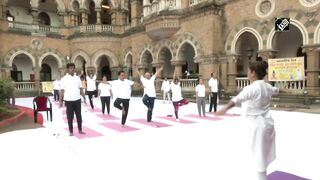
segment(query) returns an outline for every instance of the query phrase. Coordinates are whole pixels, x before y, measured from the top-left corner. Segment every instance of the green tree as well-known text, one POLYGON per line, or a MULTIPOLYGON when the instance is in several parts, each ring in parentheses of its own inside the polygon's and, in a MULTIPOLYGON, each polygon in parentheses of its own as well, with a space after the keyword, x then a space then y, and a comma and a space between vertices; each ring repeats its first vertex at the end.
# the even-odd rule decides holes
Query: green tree
POLYGON ((11 97, 14 90, 14 87, 12 81, 5 79, 1 79, 0 82, 0 104, 4 104, 8 101, 6 100, 11 97))

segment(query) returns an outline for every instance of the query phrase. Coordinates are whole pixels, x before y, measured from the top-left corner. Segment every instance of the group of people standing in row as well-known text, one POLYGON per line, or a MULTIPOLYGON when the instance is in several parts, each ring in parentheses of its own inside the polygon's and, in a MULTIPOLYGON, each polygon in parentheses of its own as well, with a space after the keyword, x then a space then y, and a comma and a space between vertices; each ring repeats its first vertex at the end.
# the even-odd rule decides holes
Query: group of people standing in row
MULTIPOLYGON (((87 76, 85 71, 79 77, 75 72, 75 64, 69 63, 67 66, 68 72, 62 79, 58 78, 53 82, 54 96, 54 101, 60 101, 60 105, 61 107, 64 101, 65 103, 70 135, 73 136, 73 126, 72 122, 75 113, 78 124, 78 129, 80 134, 84 133, 81 126, 82 121, 81 112, 81 95, 86 104, 86 94, 88 95, 91 108, 94 109, 93 97, 98 97, 100 98, 102 109, 102 113, 105 114, 105 109, 107 109, 107 114, 110 114, 110 108, 111 98, 116 97, 114 101, 114 107, 122 111, 121 123, 124 128, 128 113, 132 89, 132 85, 139 86, 142 84, 144 91, 142 101, 147 108, 147 122, 152 122, 152 117, 154 105, 156 97, 155 81, 157 76, 163 70, 163 66, 151 76, 151 72, 146 72, 142 75, 139 70, 135 72, 139 75, 141 84, 127 79, 126 80, 124 71, 118 71, 118 80, 108 81, 107 76, 103 75, 102 80, 96 87, 96 73, 90 72, 87 76)), ((175 117, 178 122, 179 120, 179 114, 178 116, 179 107, 190 103, 187 99, 183 98, 181 89, 180 80, 176 72, 174 72, 172 82, 169 82, 166 77, 162 84, 161 89, 163 93, 163 102, 165 103, 167 97, 168 102, 173 104, 175 117), (172 98, 170 101, 170 90, 172 94, 172 98)), ((207 91, 202 79, 200 79, 198 84, 195 89, 196 96, 199 115, 205 116, 206 95, 208 91, 207 91)), ((215 112, 217 111, 218 81, 215 74, 211 73, 211 78, 208 83, 210 88, 210 105, 209 112, 211 112, 213 107, 215 112)))
MULTIPOLYGON (((224 107, 215 113, 218 115, 224 115, 226 112, 237 104, 247 102, 245 116, 249 121, 251 125, 250 130, 250 137, 252 154, 256 163, 257 179, 262 180, 267 180, 266 171, 267 167, 275 158, 275 137, 274 122, 269 111, 270 109, 272 95, 279 93, 280 91, 287 92, 286 90, 280 89, 273 87, 263 79, 267 73, 268 64, 260 58, 256 61, 250 62, 247 74, 251 84, 245 88, 224 107)), ((66 110, 70 134, 72 137, 73 133, 72 123, 74 114, 76 114, 79 133, 84 134, 82 130, 81 105, 81 95, 86 104, 85 95, 80 77, 74 74, 75 66, 73 63, 67 64, 68 73, 61 79, 60 102, 61 107, 63 99, 65 102, 66 110)), ((136 82, 126 79, 124 71, 118 71, 118 80, 108 81, 105 75, 102 81, 98 86, 98 96, 100 96, 102 104, 106 104, 108 113, 110 113, 110 100, 113 96, 117 97, 114 102, 114 106, 122 111, 122 117, 121 124, 125 126, 131 94, 131 88, 136 82), (116 89, 115 93, 110 89, 116 89)), ((144 89, 144 95, 142 99, 144 105, 148 108, 147 113, 147 121, 152 123, 152 114, 154 106, 154 101, 156 97, 155 86, 155 82, 156 76, 163 70, 162 66, 153 76, 148 71, 143 75, 138 71, 139 76, 144 89)), ((169 92, 171 89, 172 95, 172 102, 174 109, 176 119, 179 120, 178 112, 180 106, 188 104, 188 100, 183 99, 181 91, 180 81, 175 71, 171 84, 165 79, 162 88, 164 100, 167 95, 170 103, 170 97, 169 92)), ((206 89, 202 78, 195 89, 199 114, 205 115, 205 105, 206 89)), ((210 88, 210 106, 209 111, 212 111, 212 107, 217 110, 218 82, 216 76, 213 72, 208 83, 210 88)), ((89 80, 95 81, 95 75, 93 74, 88 77, 89 80)), ((93 109, 92 96, 89 94, 90 104, 93 109)), ((104 112, 104 105, 103 106, 103 114, 104 112)))

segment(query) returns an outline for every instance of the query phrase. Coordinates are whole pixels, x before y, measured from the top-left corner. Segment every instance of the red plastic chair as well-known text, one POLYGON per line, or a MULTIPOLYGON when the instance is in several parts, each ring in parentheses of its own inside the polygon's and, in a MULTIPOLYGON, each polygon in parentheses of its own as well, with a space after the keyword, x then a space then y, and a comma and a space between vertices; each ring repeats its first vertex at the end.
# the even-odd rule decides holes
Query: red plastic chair
POLYGON ((37 116, 38 112, 42 111, 46 111, 47 113, 47 120, 48 118, 48 112, 50 112, 50 119, 52 123, 52 105, 48 97, 44 96, 38 96, 36 97, 35 97, 33 101, 34 117, 34 122, 37 123, 37 116))

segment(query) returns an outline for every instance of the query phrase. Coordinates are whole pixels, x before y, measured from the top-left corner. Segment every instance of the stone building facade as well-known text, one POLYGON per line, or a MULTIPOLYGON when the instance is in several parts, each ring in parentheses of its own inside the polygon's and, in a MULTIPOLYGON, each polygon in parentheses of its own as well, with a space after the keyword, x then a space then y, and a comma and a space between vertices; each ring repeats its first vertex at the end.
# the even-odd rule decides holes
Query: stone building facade
POLYGON ((16 0, 1 0, 0 17, 0 78, 6 78, 10 76, 18 82, 34 82, 35 88, 39 87, 41 81, 51 81, 65 73, 65 64, 73 61, 80 73, 84 64, 88 70, 97 71, 99 79, 104 74, 113 79, 117 77, 117 72, 121 69, 126 71, 129 77, 136 77, 135 69, 142 71, 155 71, 163 65, 165 69, 159 78, 171 77, 175 71, 183 78, 185 70, 189 72, 192 78, 201 77, 206 80, 210 78, 210 74, 215 71, 218 75, 222 86, 227 92, 234 92, 239 89, 240 85, 248 82, 245 78, 249 61, 261 55, 262 59, 305 56, 306 80, 302 82, 288 82, 314 96, 320 95, 319 79, 320 21, 320 0, 28 0, 24 1, 16 0), (290 32, 281 32, 275 31, 274 21, 278 17, 285 17, 290 18, 290 32))

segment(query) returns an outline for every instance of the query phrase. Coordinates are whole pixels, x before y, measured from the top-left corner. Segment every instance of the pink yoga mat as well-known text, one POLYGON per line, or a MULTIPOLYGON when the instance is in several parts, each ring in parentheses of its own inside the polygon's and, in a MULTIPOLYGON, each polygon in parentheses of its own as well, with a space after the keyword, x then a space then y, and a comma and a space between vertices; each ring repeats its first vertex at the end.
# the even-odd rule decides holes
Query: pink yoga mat
POLYGON ((91 107, 88 107, 88 111, 91 112, 96 113, 97 112, 101 112, 102 114, 102 110, 100 108, 96 108, 92 109, 91 107))
POLYGON ((101 123, 101 125, 107 128, 115 130, 119 132, 125 132, 138 130, 140 129, 133 127, 125 125, 127 126, 123 127, 122 126, 120 123, 114 122, 104 122, 106 123, 101 123))
POLYGON ((196 123, 196 122, 183 119, 179 118, 180 121, 175 121, 177 120, 173 117, 163 116, 159 117, 157 118, 159 118, 172 121, 179 123, 186 124, 196 123))
MULTIPOLYGON (((233 117, 237 117, 242 115, 238 114, 228 114, 228 113, 222 116, 233 117)), ((213 115, 216 113, 214 112, 207 112, 207 114, 211 114, 213 115)))
POLYGON ((171 125, 156 121, 149 122, 148 123, 146 119, 132 119, 131 121, 137 122, 148 126, 155 127, 166 127, 171 126, 171 125))
POLYGON ((194 114, 188 114, 190 115, 185 115, 185 117, 195 118, 199 119, 210 120, 214 121, 218 120, 222 120, 225 118, 219 117, 215 117, 205 116, 205 117, 194 114))
MULTIPOLYGON (((85 132, 85 134, 79 134, 78 130, 76 126, 74 126, 73 131, 74 136, 78 138, 78 139, 82 139, 96 137, 101 136, 103 135, 87 127, 83 126, 82 127, 83 132, 85 132)), ((69 133, 69 129, 67 128, 64 129, 67 130, 69 133)))
POLYGON ((95 114, 95 115, 104 120, 117 120, 121 119, 112 115, 104 114, 105 115, 101 114, 95 114))

